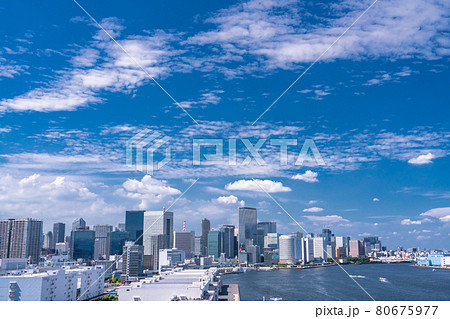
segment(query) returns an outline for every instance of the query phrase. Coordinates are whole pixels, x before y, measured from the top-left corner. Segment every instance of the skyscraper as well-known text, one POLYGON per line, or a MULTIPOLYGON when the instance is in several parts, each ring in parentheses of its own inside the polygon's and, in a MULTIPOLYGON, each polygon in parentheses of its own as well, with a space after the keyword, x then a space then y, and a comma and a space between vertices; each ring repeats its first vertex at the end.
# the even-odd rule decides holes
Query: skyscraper
POLYGON ((222 252, 222 232, 220 231, 214 230, 216 231, 209 231, 208 236, 208 255, 210 256, 214 256, 215 260, 219 258, 222 252))
POLYGON ((83 228, 79 228, 76 230, 72 231, 71 236, 72 240, 71 241, 71 258, 74 260, 80 259, 87 260, 93 260, 94 258, 95 233, 95 231, 91 230, 87 227, 83 228))
POLYGON ((200 256, 204 256, 203 249, 204 249, 203 238, 202 236, 197 236, 195 237, 194 248, 194 255, 198 257, 200 256))
POLYGON ((65 239, 65 224, 63 223, 54 223, 53 226, 53 247, 51 248, 55 249, 56 243, 64 243, 65 239))
POLYGON ((191 258, 194 254, 195 246, 195 232, 193 231, 174 231, 174 243, 173 248, 178 248, 176 249, 184 250, 186 259, 187 258, 191 258))
POLYGON ((108 240, 107 238, 109 256, 114 255, 122 255, 123 251, 123 245, 124 247, 126 241, 129 241, 129 232, 123 231, 115 231, 108 233, 108 240))
POLYGON ((77 218, 79 219, 75 219, 72 223, 72 230, 76 230, 78 228, 84 228, 86 227, 86 223, 84 219, 82 218, 77 218))
POLYGON ((50 231, 48 231, 44 236, 43 248, 46 249, 52 249, 53 243, 53 233, 50 231))
POLYGON ((202 249, 202 256, 205 255, 207 255, 208 251, 208 234, 211 228, 210 222, 208 219, 204 218, 202 221, 201 225, 201 229, 202 233, 201 235, 203 239, 203 245, 204 245, 202 249))
POLYGON ((364 248, 363 241, 359 240, 350 240, 349 245, 349 256, 358 258, 364 256, 364 248))
POLYGON ((41 220, 28 218, 24 219, 16 219, 0 220, 0 258, 30 258, 30 263, 35 264, 39 262, 39 260, 42 244, 42 226, 43 224, 41 220))
POLYGON ((234 225, 224 225, 219 229, 222 233, 222 246, 223 248, 222 253, 225 253, 225 257, 228 258, 233 258, 235 257, 234 252, 235 252, 234 241, 234 229, 235 229, 234 225))
POLYGON ((159 250, 171 248, 173 247, 173 213, 164 210, 162 211, 152 211, 144 213, 144 231, 143 237, 144 251, 144 255, 149 256, 153 256, 153 269, 158 269, 159 265, 158 261, 159 257, 159 250))
POLYGON ((276 233, 277 231, 276 222, 272 221, 270 222, 258 222, 257 227, 258 229, 262 229, 264 232, 264 236, 265 236, 269 233, 276 233))
POLYGON ((256 208, 244 207, 239 207, 239 233, 238 242, 240 250, 245 250, 246 245, 255 245, 257 240, 257 212, 256 208))
POLYGON ((108 234, 112 232, 113 228, 113 226, 109 225, 95 225, 94 228, 95 234, 94 255, 94 259, 108 259, 109 257, 108 244, 108 234))
POLYGON ((144 228, 144 215, 145 211, 126 211, 125 231, 129 232, 130 236, 130 241, 134 241, 137 243, 135 244, 143 245, 143 238, 142 236, 144 228))

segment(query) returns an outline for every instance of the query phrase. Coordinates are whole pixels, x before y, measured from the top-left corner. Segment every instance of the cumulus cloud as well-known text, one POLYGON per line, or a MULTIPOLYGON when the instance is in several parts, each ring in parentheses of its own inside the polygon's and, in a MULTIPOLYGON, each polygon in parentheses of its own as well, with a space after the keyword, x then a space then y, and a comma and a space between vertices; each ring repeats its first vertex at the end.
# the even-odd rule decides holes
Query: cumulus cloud
POLYGON ((320 181, 317 179, 318 173, 316 172, 314 172, 310 170, 308 170, 303 174, 297 174, 291 177, 295 180, 300 180, 304 181, 308 183, 314 183, 320 181))
POLYGON ((416 165, 420 165, 433 163, 432 161, 435 157, 432 153, 428 153, 424 155, 419 155, 418 157, 412 158, 409 161, 408 159, 408 163, 416 165))
POLYGON ((305 218, 309 220, 309 221, 318 222, 334 223, 345 222, 349 222, 349 220, 345 219, 341 216, 335 215, 328 215, 326 216, 302 216, 305 218))
POLYGON ((374 199, 373 197, 373 202, 379 202, 380 200, 379 199, 375 197, 374 199))
POLYGON ((318 207, 312 207, 304 209, 303 208, 303 212, 306 212, 315 213, 321 212, 325 209, 318 207))
POLYGON ((131 199, 135 199, 140 201, 139 208, 142 209, 148 209, 155 206, 151 206, 160 203, 166 200, 169 200, 172 196, 176 195, 181 194, 181 191, 168 185, 167 181, 162 180, 158 180, 154 178, 149 175, 145 175, 140 181, 135 179, 129 179, 122 184, 123 188, 118 190, 118 194, 125 196, 131 199))
POLYGON ((445 222, 450 222, 450 207, 443 207, 439 208, 435 208, 427 211, 419 215, 423 216, 427 216, 437 218, 442 221, 445 222))
POLYGON ((238 198, 237 197, 233 195, 228 195, 230 196, 221 196, 217 198, 217 200, 219 203, 228 204, 233 204, 238 202, 238 198))
POLYGON ((270 180, 263 180, 255 179, 255 181, 251 180, 245 180, 243 179, 230 183, 225 186, 225 189, 230 190, 252 191, 261 192, 273 193, 280 192, 290 192, 291 188, 284 186, 281 182, 277 182, 270 180))

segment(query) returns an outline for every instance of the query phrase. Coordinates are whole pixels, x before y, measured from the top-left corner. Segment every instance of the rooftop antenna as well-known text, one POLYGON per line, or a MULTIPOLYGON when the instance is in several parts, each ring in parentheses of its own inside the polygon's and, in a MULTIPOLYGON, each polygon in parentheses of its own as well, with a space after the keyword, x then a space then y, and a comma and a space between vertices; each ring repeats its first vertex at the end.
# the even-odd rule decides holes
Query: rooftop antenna
POLYGON ((184 220, 183 223, 183 231, 186 231, 186 220, 184 220))
POLYGON ((163 207, 163 212, 165 212, 165 207, 163 207))

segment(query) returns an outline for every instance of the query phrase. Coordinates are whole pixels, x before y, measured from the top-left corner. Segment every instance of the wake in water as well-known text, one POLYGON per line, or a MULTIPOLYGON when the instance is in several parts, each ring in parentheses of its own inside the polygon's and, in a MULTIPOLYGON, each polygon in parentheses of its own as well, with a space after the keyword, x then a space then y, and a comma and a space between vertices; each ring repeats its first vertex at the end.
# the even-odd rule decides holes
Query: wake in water
POLYGON ((389 282, 386 278, 382 277, 379 277, 379 281, 385 283, 389 283, 389 282))
POLYGON ((366 276, 360 275, 350 275, 351 278, 366 278, 366 276))

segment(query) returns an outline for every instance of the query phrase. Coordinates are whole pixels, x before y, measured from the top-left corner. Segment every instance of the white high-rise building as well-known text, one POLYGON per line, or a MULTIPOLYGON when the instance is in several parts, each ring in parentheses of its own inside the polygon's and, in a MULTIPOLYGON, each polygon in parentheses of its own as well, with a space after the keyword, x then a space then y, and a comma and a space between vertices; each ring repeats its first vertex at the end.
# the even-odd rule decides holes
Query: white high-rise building
POLYGON ((315 237, 314 239, 313 237, 314 243, 314 258, 319 258, 324 259, 325 257, 326 241, 324 237, 315 237))
POLYGON ((302 259, 302 238, 297 236, 293 234, 289 234, 287 235, 283 235, 279 237, 279 263, 284 264, 295 264, 302 259))
POLYGON ((312 262, 314 259, 314 238, 308 237, 304 238, 303 239, 303 257, 302 259, 304 263, 312 262))
POLYGON ((164 210, 162 211, 154 211, 144 212, 143 242, 144 248, 144 256, 151 256, 151 268, 155 270, 159 269, 159 250, 173 248, 173 213, 164 210))

